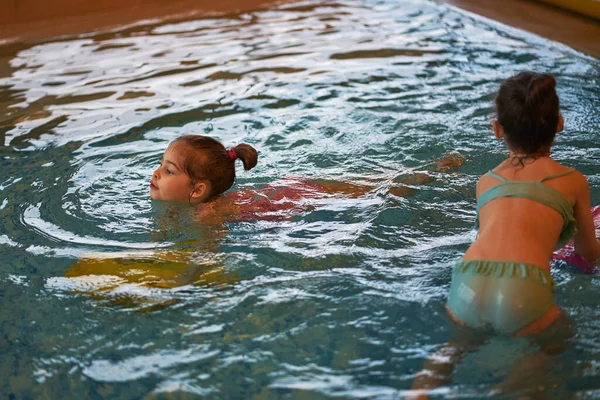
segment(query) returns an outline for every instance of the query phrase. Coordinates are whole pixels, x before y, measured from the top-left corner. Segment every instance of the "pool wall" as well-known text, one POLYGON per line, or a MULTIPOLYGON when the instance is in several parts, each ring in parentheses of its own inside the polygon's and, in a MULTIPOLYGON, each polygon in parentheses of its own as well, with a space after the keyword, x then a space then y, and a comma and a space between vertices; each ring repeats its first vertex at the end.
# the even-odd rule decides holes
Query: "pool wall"
MULTIPOLYGON (((448 4, 511 26, 531 32, 554 41, 560 42, 589 55, 600 59, 600 20, 578 14, 543 1, 505 0, 500 2, 495 0, 436 0, 440 3, 448 4)), ((556 0, 565 3, 568 0, 556 0)))
POLYGON ((248 11, 266 8, 279 4, 291 2, 292 0, 165 0, 97 0, 93 1, 83 0, 5 0, 0 2, 0 41, 37 40, 58 36, 82 33, 130 24, 141 20, 187 16, 191 17, 217 13, 226 13, 238 11, 248 11))

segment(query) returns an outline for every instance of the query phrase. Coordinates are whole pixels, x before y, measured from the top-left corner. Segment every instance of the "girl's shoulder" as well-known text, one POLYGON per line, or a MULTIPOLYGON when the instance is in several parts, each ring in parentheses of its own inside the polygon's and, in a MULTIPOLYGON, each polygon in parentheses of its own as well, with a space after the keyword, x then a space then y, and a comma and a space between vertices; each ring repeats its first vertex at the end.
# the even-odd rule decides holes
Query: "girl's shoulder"
POLYGON ((559 178, 565 176, 581 178, 586 179, 583 175, 574 168, 560 163, 549 157, 547 158, 535 160, 535 163, 527 164, 516 164, 510 159, 506 160, 479 178, 484 181, 491 178, 495 180, 542 181, 559 178))
POLYGON ((538 163, 535 165, 529 165, 522 168, 511 164, 506 161, 487 172, 480 177, 476 185, 476 190, 477 198, 482 193, 492 187, 507 181, 536 181, 546 183, 553 187, 561 187, 569 191, 577 190, 578 188, 583 186, 587 187, 587 179, 582 173, 571 167, 562 164, 552 159, 548 159, 544 162, 538 163))
POLYGON ((583 173, 572 167, 563 164, 551 158, 552 164, 548 170, 542 173, 541 179, 547 183, 556 180, 560 185, 575 187, 583 185, 587 187, 587 179, 583 173), (564 178, 566 179, 559 179, 564 178))
POLYGON ((575 192, 577 196, 588 196, 589 198, 590 193, 589 184, 587 178, 584 174, 579 171, 572 169, 572 173, 568 174, 569 179, 567 180, 570 184, 575 192))
POLYGON ((484 173, 478 180, 476 184, 476 198, 479 198, 480 195, 486 191, 491 187, 501 183, 497 181, 499 180, 493 178, 489 173, 484 173))

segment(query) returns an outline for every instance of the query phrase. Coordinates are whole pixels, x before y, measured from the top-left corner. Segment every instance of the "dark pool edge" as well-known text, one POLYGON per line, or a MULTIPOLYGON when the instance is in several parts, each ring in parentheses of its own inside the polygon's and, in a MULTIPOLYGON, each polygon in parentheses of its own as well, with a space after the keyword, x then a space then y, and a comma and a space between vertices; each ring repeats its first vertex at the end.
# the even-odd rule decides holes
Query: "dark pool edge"
MULTIPOLYGON (((92 35, 99 33, 118 31, 132 26, 169 21, 174 21, 213 16, 226 15, 234 13, 252 12, 275 8, 299 0, 220 0, 216 2, 209 0, 173 0, 166 2, 159 0, 119 0, 120 6, 110 7, 85 8, 78 11, 71 10, 61 15, 55 10, 47 16, 43 16, 33 13, 28 17, 23 15, 24 11, 6 9, 7 5, 0 4, 0 10, 5 12, 3 20, 0 20, 0 46, 28 42, 44 42, 57 39, 92 35), (13 16, 6 16, 6 12, 13 12, 13 16)), ((75 0, 61 0, 65 10, 75 0)), ((106 3, 113 0, 102 0, 106 3)), ((16 5, 20 0, 15 0, 16 5)))
POLYGON ((550 40, 564 44, 578 51, 598 59, 600 58, 600 21, 565 10, 549 4, 534 1, 520 0, 504 0, 500 2, 492 0, 434 0, 440 4, 447 4, 473 13, 518 29, 530 32, 550 40))

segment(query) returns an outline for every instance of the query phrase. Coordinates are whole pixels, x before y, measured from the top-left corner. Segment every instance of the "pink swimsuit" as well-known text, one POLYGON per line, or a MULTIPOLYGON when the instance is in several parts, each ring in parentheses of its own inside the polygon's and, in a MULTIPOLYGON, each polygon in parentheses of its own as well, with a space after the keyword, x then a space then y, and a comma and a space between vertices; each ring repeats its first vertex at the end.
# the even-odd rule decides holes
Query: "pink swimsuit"
POLYGON ((278 220, 287 219, 310 208, 309 200, 318 199, 324 197, 324 194, 319 186, 309 180, 291 179, 287 178, 271 183, 260 189, 244 189, 226 194, 227 198, 233 201, 236 205, 241 207, 242 212, 238 220, 244 221, 259 220, 278 220))

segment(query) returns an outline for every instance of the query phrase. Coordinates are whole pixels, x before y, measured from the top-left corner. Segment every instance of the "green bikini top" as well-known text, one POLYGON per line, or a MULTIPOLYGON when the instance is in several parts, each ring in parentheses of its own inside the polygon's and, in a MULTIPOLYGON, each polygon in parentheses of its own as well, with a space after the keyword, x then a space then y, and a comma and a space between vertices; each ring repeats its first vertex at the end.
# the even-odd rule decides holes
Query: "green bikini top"
POLYGON ((480 195, 477 201, 477 214, 475 224, 477 229, 479 229, 479 210, 490 201, 497 198, 506 197, 524 198, 533 200, 543 204, 557 211, 563 218, 564 223, 557 244, 557 249, 562 248, 573 236, 577 231, 576 221, 574 217, 574 211, 573 206, 567 198, 561 193, 542 182, 564 176, 574 171, 572 168, 567 171, 546 177, 540 180, 528 180, 524 181, 508 180, 491 171, 487 172, 490 176, 503 182, 492 187, 480 195))

